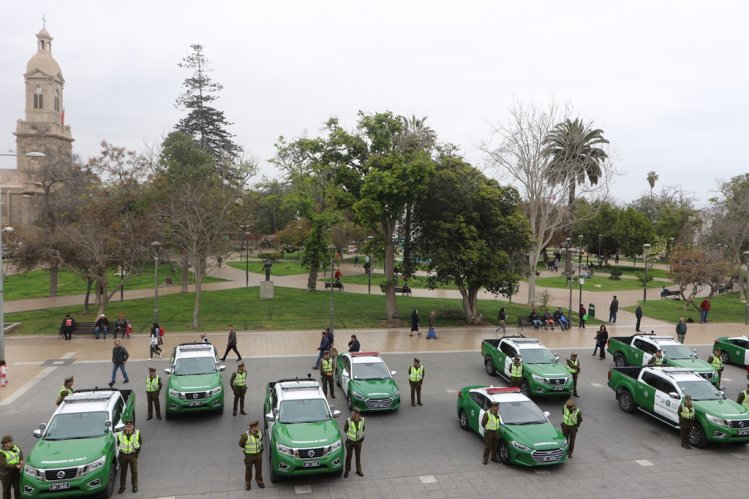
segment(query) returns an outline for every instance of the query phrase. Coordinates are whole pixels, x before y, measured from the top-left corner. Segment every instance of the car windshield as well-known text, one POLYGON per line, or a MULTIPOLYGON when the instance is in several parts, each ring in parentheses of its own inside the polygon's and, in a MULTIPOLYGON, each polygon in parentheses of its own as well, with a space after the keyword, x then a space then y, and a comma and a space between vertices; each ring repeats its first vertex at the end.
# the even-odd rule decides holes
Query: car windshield
POLYGON ((181 358, 176 361, 173 374, 178 375, 194 375, 215 373, 216 369, 215 360, 210 357, 198 357, 194 358, 181 358))
POLYGON ((61 440, 91 438, 99 437, 108 433, 109 429, 106 425, 108 418, 108 414, 105 410, 96 412, 87 412, 64 414, 59 414, 53 417, 46 430, 44 437, 45 440, 61 440))
POLYGON ((279 410, 279 423, 309 423, 330 420, 330 415, 326 401, 321 399, 308 399, 306 400, 288 400, 281 402, 279 410))
POLYGON ((556 363, 556 358, 547 348, 531 348, 521 350, 521 357, 524 364, 541 364, 556 363))
POLYGON ((694 352, 687 347, 683 345, 671 344, 667 344, 663 345, 660 345, 665 357, 672 359, 691 359, 695 357, 694 352))
POLYGON ((386 379, 390 377, 390 373, 385 364, 381 362, 372 362, 370 363, 355 363, 354 365, 353 378, 358 380, 379 379, 386 379))
POLYGON ((546 423, 547 419, 538 407, 531 401, 517 401, 515 402, 500 402, 499 407, 499 411, 504 424, 514 424, 518 425, 546 423))
POLYGON ((684 395, 688 394, 691 395, 694 401, 707 400, 722 400, 724 395, 707 380, 695 380, 693 381, 683 381, 677 383, 684 395))

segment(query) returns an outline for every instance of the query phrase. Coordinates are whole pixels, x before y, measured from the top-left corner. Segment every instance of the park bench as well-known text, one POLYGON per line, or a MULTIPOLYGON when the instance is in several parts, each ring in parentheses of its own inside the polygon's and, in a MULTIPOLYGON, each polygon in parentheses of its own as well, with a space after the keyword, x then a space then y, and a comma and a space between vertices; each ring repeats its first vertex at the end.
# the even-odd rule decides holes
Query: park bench
MULTIPOLYGON (((669 290, 665 288, 661 290, 660 295, 661 298, 676 297, 680 297, 681 293, 679 290, 669 290)), ((679 298, 674 298, 677 299, 679 298)))
MULTIPOLYGON (((343 291, 344 287, 344 286, 341 281, 337 281, 332 283, 333 288, 336 289, 336 288, 340 290, 341 291, 343 291)), ((331 282, 326 281, 324 284, 326 289, 332 288, 331 287, 331 282)))
POLYGON ((517 323, 517 327, 522 330, 525 326, 534 327, 529 317, 525 316, 518 316, 517 323))
POLYGON ((406 286, 402 287, 397 287, 397 285, 394 289, 395 293, 401 293, 403 297, 404 296, 406 295, 411 296, 412 291, 410 287, 406 286))
MULTIPOLYGON (((95 329, 96 322, 80 322, 76 321, 75 329, 73 330, 73 334, 81 332, 87 333, 93 335, 94 327, 95 329)), ((59 335, 61 339, 63 335, 61 329, 59 335)))

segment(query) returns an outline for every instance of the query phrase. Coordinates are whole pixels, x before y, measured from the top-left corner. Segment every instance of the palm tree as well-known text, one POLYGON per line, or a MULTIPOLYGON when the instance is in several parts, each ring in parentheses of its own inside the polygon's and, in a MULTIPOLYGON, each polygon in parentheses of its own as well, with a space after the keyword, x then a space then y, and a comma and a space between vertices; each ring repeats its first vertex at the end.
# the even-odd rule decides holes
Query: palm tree
POLYGON ((653 196, 653 190, 656 182, 659 178, 656 172, 651 170, 648 174, 646 178, 650 187, 650 191, 651 199, 653 196))
MULTIPOLYGON (((549 182, 563 184, 568 183, 568 204, 571 214, 576 195, 576 187, 590 181, 590 185, 596 185, 602 174, 601 166, 608 158, 607 152, 599 146, 610 143, 604 138, 602 129, 593 129, 578 118, 574 120, 568 119, 556 125, 549 133, 544 141, 544 152, 550 158, 547 173, 549 182)), ((571 253, 567 252, 565 271, 569 273, 571 269, 571 253)), ((567 237, 572 237, 572 224, 568 224, 567 237)))

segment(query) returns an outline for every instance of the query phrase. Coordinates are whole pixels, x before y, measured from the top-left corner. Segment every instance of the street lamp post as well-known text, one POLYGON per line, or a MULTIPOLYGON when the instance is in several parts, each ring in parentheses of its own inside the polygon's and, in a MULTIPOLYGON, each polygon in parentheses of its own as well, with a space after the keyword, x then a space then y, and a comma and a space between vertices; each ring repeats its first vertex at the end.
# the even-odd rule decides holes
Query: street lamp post
POLYGON ((647 243, 643 244, 644 260, 644 266, 645 270, 644 270, 643 293, 643 301, 646 302, 647 300, 647 294, 648 272, 648 251, 651 245, 647 243))
POLYGON ((330 282, 330 316, 329 329, 331 333, 333 332, 334 314, 334 286, 333 288, 334 283, 333 278, 334 274, 333 269, 333 264, 336 247, 332 244, 328 246, 328 250, 330 254, 331 275, 330 282))
MULTIPOLYGON (((572 299, 572 274, 571 270, 567 272, 566 271, 569 284, 569 288, 570 292, 569 292, 568 315, 570 321, 571 321, 572 315, 571 311, 572 299)), ((566 254, 570 251, 571 238, 566 238, 566 254)), ((565 255, 565 260, 568 261, 567 255, 565 255)))
POLYGON ((158 321, 158 279, 159 257, 159 253, 161 245, 160 241, 153 241, 151 245, 154 251, 154 258, 155 262, 154 271, 154 307, 153 311, 154 321, 156 324, 158 321))
MULTIPOLYGON (((5 338, 4 331, 5 327, 4 316, 4 286, 3 263, 2 240, 2 233, 4 229, 0 229, 0 360, 6 359, 5 348, 5 338)), ((39 158, 43 158, 47 156, 43 153, 34 151, 23 154, 0 153, 0 156, 20 157, 39 158)), ((0 227, 2 227, 2 204, 0 201, 0 227)), ((0 188, 0 200, 1 198, 1 186, 0 188)))
POLYGON ((249 287, 249 249, 251 233, 249 231, 244 233, 245 245, 245 250, 246 252, 245 257, 246 283, 246 287, 249 287))
POLYGON ((749 326, 749 251, 742 252, 747 259, 747 287, 745 293, 745 324, 749 326))
POLYGON ((603 258, 602 251, 602 234, 598 234, 599 246, 599 250, 598 254, 599 262, 598 268, 599 266, 599 272, 602 268, 602 256, 603 258))
MULTIPOLYGON (((579 305, 578 310, 580 310, 580 306, 582 306, 582 289, 584 281, 582 275, 581 269, 582 255, 582 247, 578 248, 579 253, 578 257, 579 261, 578 270, 579 297, 579 305)), ((580 241, 582 241, 582 236, 580 236, 580 241)))
POLYGON ((368 294, 371 294, 371 277, 372 265, 371 246, 371 242, 373 238, 371 235, 367 237, 368 242, 367 249, 368 250, 367 259, 368 290, 368 294))

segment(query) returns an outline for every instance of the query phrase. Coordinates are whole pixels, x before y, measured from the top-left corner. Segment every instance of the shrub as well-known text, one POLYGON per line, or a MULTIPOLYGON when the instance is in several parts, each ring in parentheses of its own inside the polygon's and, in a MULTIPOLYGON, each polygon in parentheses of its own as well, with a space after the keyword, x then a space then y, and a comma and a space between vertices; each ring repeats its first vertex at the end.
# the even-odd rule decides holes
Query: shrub
POLYGON ((621 274, 622 276, 622 272, 620 269, 616 268, 612 268, 610 272, 610 274, 609 279, 616 280, 620 280, 621 274))

